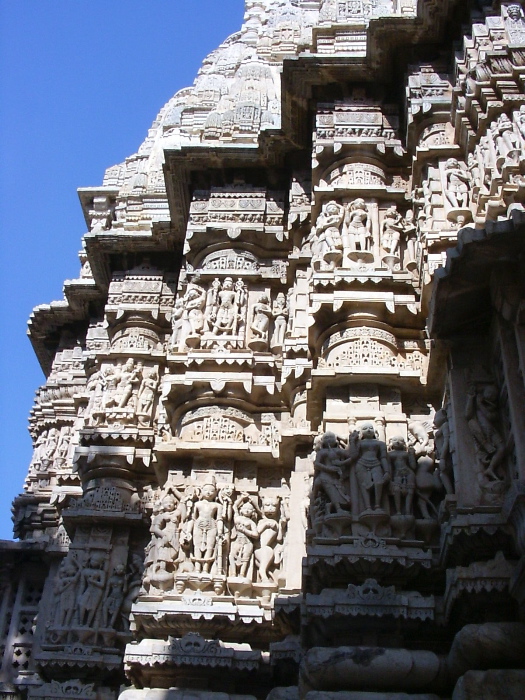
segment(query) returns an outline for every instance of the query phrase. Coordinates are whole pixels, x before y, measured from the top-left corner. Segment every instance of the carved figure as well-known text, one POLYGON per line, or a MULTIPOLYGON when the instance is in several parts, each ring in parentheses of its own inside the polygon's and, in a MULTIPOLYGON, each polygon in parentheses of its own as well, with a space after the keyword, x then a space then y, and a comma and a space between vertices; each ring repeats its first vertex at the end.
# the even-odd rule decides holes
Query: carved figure
POLYGON ((229 277, 224 280, 221 291, 217 293, 219 304, 213 329, 214 335, 229 334, 233 332, 237 311, 235 302, 236 298, 236 292, 235 292, 232 278, 229 277))
POLYGON ((458 160, 455 158, 450 158, 446 161, 445 170, 445 178, 446 182, 445 191, 445 195, 450 204, 454 208, 468 208, 468 197, 470 181, 470 173, 460 167, 458 160))
POLYGON ((450 431, 446 409, 442 408, 434 415, 434 432, 435 454, 439 471, 439 477, 444 487, 447 494, 453 494, 454 490, 453 483, 450 474, 451 470, 450 463, 450 431))
POLYGON ((508 159, 513 160, 519 150, 519 140, 517 135, 514 130, 512 122, 506 114, 502 112, 499 116, 496 121, 491 124, 491 131, 494 141, 496 153, 498 160, 498 168, 501 162, 508 159))
POLYGON ((204 312, 206 301, 206 295, 204 289, 197 283, 198 279, 196 276, 187 287, 183 300, 183 305, 184 309, 182 319, 182 327, 180 335, 179 350, 182 353, 186 347, 198 347, 204 328, 204 312))
POLYGON ((233 507, 234 513, 233 520, 235 527, 235 533, 231 547, 230 554, 230 567, 233 575, 246 579, 253 566, 254 541, 258 539, 259 535, 256 523, 256 510, 248 495, 243 492, 236 501, 233 507))
POLYGON ((150 530, 152 537, 147 550, 145 564, 147 568, 145 579, 146 584, 150 581, 158 588, 163 588, 171 582, 173 577, 168 572, 168 568, 173 568, 176 562, 179 546, 179 525, 182 514, 181 510, 176 511, 176 500, 171 494, 167 494, 161 501, 159 512, 153 515, 150 530))
POLYGON ((219 292, 221 288, 221 283, 219 278, 215 278, 211 284, 206 294, 205 317, 205 326, 207 330, 211 331, 216 320, 219 303, 219 292))
POLYGON ((525 22, 523 18, 522 9, 519 4, 512 4, 507 6, 507 17, 505 23, 510 42, 514 44, 521 44, 525 38, 525 22))
POLYGON ((350 461, 355 462, 356 477, 364 503, 366 512, 372 509, 372 495, 374 496, 373 503, 374 510, 382 509, 383 487, 390 481, 391 475, 390 465, 387 455, 386 444, 376 438, 375 428, 372 423, 367 422, 362 425, 360 433, 356 430, 350 435, 349 444, 350 461))
POLYGON ((431 453, 433 449, 430 440, 429 432, 425 424, 419 421, 414 421, 412 420, 408 422, 408 439, 409 447, 413 448, 415 453, 416 459, 423 455, 431 453))
POLYGON ((215 501, 217 490, 214 477, 212 476, 201 486, 200 498, 195 504, 193 512, 193 524, 191 532, 193 540, 193 559, 196 571, 209 573, 215 560, 218 544, 222 544, 223 532, 223 522, 221 518, 221 505, 215 501))
POLYGON ((519 132, 524 140, 525 138, 525 105, 521 105, 519 109, 514 112, 514 116, 519 132))
POLYGON ((431 500, 431 496, 436 492, 442 490, 440 483, 444 480, 434 474, 435 465, 433 459, 429 456, 423 456, 418 461, 416 475, 416 487, 417 505, 420 511, 422 519, 431 520, 438 518, 438 512, 431 500))
POLYGON ((176 350, 179 348, 183 324, 183 317, 184 309, 182 297, 178 297, 175 302, 174 308, 172 314, 172 334, 170 342, 170 346, 176 350))
POLYGON ((498 391, 495 385, 491 384, 480 387, 471 384, 468 390, 465 413, 477 450, 479 460, 483 469, 484 475, 490 480, 499 481, 503 480, 502 473, 498 473, 506 453, 506 447, 498 428, 499 418, 498 391))
POLYGON ((343 206, 333 200, 324 204, 315 226, 312 229, 310 236, 312 243, 312 250, 314 267, 318 267, 321 261, 329 265, 333 265, 336 261, 340 260, 342 255, 342 242, 340 229, 344 219, 345 211, 343 206))
POLYGON ((347 456, 345 452, 339 445, 337 436, 331 432, 326 432, 322 438, 314 462, 314 468, 315 472, 311 499, 315 502, 320 494, 324 494, 330 502, 326 507, 326 515, 330 513, 330 505, 334 508, 336 513, 348 515, 348 512, 343 510, 343 505, 350 505, 350 500, 343 488, 342 479, 342 468, 347 462, 347 456))
POLYGON ((392 473, 392 479, 390 483, 390 490, 394 498, 396 513, 400 515, 412 515, 413 498, 416 484, 416 470, 417 466, 416 462, 414 449, 410 447, 407 449, 406 442, 402 436, 396 436, 391 438, 389 443, 388 458, 390 462, 392 473), (402 496, 405 500, 404 505, 404 513, 402 506, 402 496))
POLYGON ((119 408, 125 408, 128 404, 133 395, 135 397, 142 378, 142 363, 138 362, 136 367, 132 358, 129 358, 126 362, 120 373, 119 383, 118 383, 113 400, 119 408))
POLYGON ((286 297, 281 291, 277 296, 273 303, 272 311, 272 315, 274 319, 274 328, 270 343, 271 349, 274 350, 278 350, 282 348, 284 342, 288 316, 288 307, 286 297))
POLYGON ((108 580, 101 612, 101 623, 103 628, 114 628, 115 624, 123 603, 127 584, 125 571, 125 567, 119 563, 115 568, 108 580))
POLYGON ((262 582, 272 581, 271 568, 280 563, 282 555, 281 549, 284 538, 284 529, 285 523, 280 517, 280 501, 278 497, 264 496, 262 499, 261 516, 257 524, 257 529, 259 534, 260 546, 255 552, 255 560, 257 564, 258 576, 258 580, 262 582))
POLYGON ((79 621, 80 625, 88 627, 98 628, 98 616, 100 604, 102 600, 104 592, 106 580, 106 575, 104 569, 104 563, 105 557, 103 553, 92 553, 85 568, 81 572, 80 594, 78 599, 79 621))
POLYGON ((342 235, 343 249, 345 257, 354 252, 358 251, 360 252, 371 251, 372 245, 371 222, 367 206, 365 202, 362 198, 358 198, 348 205, 345 217, 343 231, 342 235))
POLYGON ((272 310, 269 304, 269 299, 267 295, 263 293, 254 307, 254 314, 253 321, 251 325, 251 329, 255 338, 264 341, 266 344, 268 341, 268 334, 270 319, 272 314, 272 310))
POLYGON ((396 205, 392 205, 385 212, 382 225, 381 244, 384 251, 392 255, 397 255, 400 238, 403 230, 403 222, 402 217, 397 210, 396 205))
POLYGON ((151 411, 159 379, 158 380, 157 368, 151 368, 144 371, 142 382, 138 391, 137 398, 137 413, 149 414, 151 411))
POLYGON ((70 556, 65 558, 60 567, 55 584, 54 591, 57 604, 54 626, 60 628, 69 628, 76 608, 77 588, 80 577, 80 567, 75 558, 70 556))

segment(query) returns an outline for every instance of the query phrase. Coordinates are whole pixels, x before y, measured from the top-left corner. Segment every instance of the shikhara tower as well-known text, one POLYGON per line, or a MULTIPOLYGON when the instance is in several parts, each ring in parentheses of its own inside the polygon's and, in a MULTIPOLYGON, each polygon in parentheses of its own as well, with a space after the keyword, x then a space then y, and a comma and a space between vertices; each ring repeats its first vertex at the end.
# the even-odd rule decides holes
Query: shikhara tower
POLYGON ((0 624, 4 650, 0 699, 164 700, 246 698, 292 700, 524 698, 525 689, 525 508, 525 293, 525 19, 520 3, 457 0, 247 0, 244 25, 205 60, 192 87, 179 91, 160 112, 138 152, 106 172, 102 186, 79 189, 86 225, 79 277, 65 284, 65 299, 34 309, 29 334, 47 378, 30 413, 34 452, 22 494, 14 501, 16 543, 2 543, 0 624))

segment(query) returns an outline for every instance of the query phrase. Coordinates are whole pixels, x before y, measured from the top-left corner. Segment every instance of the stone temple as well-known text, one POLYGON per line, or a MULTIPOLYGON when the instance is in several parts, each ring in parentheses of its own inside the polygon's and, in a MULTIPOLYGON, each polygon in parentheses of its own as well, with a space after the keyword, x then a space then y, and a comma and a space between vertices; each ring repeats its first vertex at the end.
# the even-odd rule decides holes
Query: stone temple
POLYGON ((193 85, 177 93, 161 110, 136 154, 106 171, 102 185, 78 190, 88 230, 82 241, 79 276, 65 283, 65 299, 37 307, 30 319, 29 335, 46 377, 29 419, 35 449, 22 492, 14 501, 15 541, 0 544, 1 700, 483 700, 525 699, 525 17, 521 3, 459 0, 247 0, 243 26, 205 59, 193 85))

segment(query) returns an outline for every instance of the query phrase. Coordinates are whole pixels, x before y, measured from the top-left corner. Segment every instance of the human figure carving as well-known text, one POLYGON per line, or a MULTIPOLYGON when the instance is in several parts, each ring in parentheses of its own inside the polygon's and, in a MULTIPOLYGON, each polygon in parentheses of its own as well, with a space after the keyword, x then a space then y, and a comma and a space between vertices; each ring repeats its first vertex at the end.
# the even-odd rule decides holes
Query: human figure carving
POLYGON ((509 37, 511 43, 521 43, 525 37, 525 22, 523 18, 522 9, 520 5, 516 3, 507 6, 507 17, 505 24, 509 37))
POLYGON ((278 497, 264 496, 262 499, 261 512, 261 516, 257 524, 257 529, 259 534, 260 546, 255 552, 255 560, 257 564, 258 578, 261 582, 272 581, 272 567, 280 562, 281 556, 280 547, 281 549, 284 537, 283 528, 284 524, 280 518, 280 501, 278 497))
POLYGON ((256 510, 248 495, 243 492, 236 501, 233 507, 234 513, 233 520, 235 528, 235 536, 230 551, 230 566, 232 574, 246 580, 253 564, 254 543, 259 537, 256 521, 256 510))
POLYGON ((161 501, 158 512, 153 515, 150 530, 152 537, 147 549, 145 564, 147 568, 145 580, 150 581, 158 587, 158 583, 162 586, 164 581, 168 581, 171 577, 168 573, 168 569, 173 567, 176 561, 179 547, 179 526, 182 514, 181 510, 176 510, 176 501, 172 494, 167 494, 161 501))
POLYGON ((255 339, 261 340, 267 343, 268 341, 268 334, 270 319, 272 314, 272 310, 269 304, 269 297, 264 293, 254 305, 254 314, 253 321, 251 325, 251 329, 255 339))
POLYGON ((492 383, 479 388, 471 384, 468 389, 465 413, 477 450, 479 460, 483 468, 483 473, 489 480, 500 481, 504 479, 499 471, 504 459, 506 452, 505 444, 498 427, 499 419, 498 390, 492 383))
POLYGON ((77 589, 81 573, 79 564, 74 557, 69 556, 65 558, 61 565, 55 582, 54 591, 57 602, 57 605, 54 626, 60 628, 69 628, 76 608, 77 589))
POLYGON ((344 492, 342 481, 342 469, 348 459, 345 452, 339 445, 337 436, 331 432, 326 432, 322 438, 314 462, 314 468, 315 472, 312 493, 312 501, 316 501, 320 494, 324 494, 328 499, 330 504, 326 506, 326 514, 329 514, 330 506, 335 509, 335 513, 349 515, 342 507, 350 504, 349 496, 344 492))
POLYGON ((399 515, 412 515, 413 499, 416 482, 416 470, 417 466, 416 462, 414 449, 411 447, 407 448, 405 440, 402 436, 395 436, 390 439, 388 452, 387 453, 392 472, 392 479, 390 483, 390 490, 394 498, 396 513, 399 515), (402 499, 404 496, 404 510, 402 507, 402 499))
POLYGON ((384 486, 390 481, 391 475, 390 466, 387 455, 386 444, 376 438, 375 429, 373 423, 367 422, 362 425, 360 433, 356 430, 350 435, 349 444, 349 452, 351 461, 355 462, 356 476, 366 511, 370 511, 372 507, 372 495, 373 497, 373 510, 380 510, 382 506, 382 498, 384 486))
POLYGON ((226 334, 232 334, 237 310, 235 305, 236 295, 234 288, 232 277, 228 277, 224 280, 221 291, 218 294, 219 305, 217 311, 215 322, 213 326, 213 332, 215 335, 226 334))
POLYGON ((104 569, 104 554, 100 553, 92 553, 89 558, 87 565, 81 572, 80 594, 78 599, 79 621, 81 626, 97 628, 99 608, 103 597, 106 580, 106 575, 104 569))
POLYGON ((315 225, 312 229, 310 236, 312 243, 313 262, 320 261, 332 265, 336 260, 341 258, 342 245, 341 232, 341 226, 344 219, 345 211, 343 206, 333 200, 324 204, 315 225))
POLYGON ((445 193, 447 199, 453 208, 464 208, 468 207, 468 201, 469 187, 471 178, 469 172, 461 168, 456 158, 450 158, 446 161, 445 170, 445 178, 446 182, 445 193))
POLYGON ((125 596, 127 583, 125 571, 125 567, 121 564, 117 564, 108 580, 101 612, 101 623, 103 628, 114 628, 118 616, 125 596))
POLYGON ((454 488, 450 474, 451 470, 450 465, 450 431, 447 412, 444 407, 436 412, 434 419, 434 432, 435 454, 438 467, 440 480, 444 487, 447 494, 454 494, 454 488))
POLYGON ((223 530, 223 522, 221 518, 221 505, 215 501, 217 490, 214 477, 212 476, 201 486, 200 499, 194 504, 193 517, 193 524, 191 532, 193 540, 194 563, 196 572, 209 573, 214 562, 217 551, 217 545, 222 544, 223 530))
POLYGON ((284 342, 288 316, 288 308, 286 296, 281 291, 277 296, 273 303, 272 311, 272 315, 274 319, 274 328, 270 344, 271 348, 275 350, 282 348, 284 342))
POLYGON ((372 245, 371 222, 367 206, 365 202, 362 198, 358 198, 348 205, 345 217, 342 236, 343 248, 345 256, 354 251, 371 251, 372 245))
POLYGON ((158 374, 156 368, 150 368, 144 370, 142 382, 138 391, 137 398, 137 413, 149 414, 152 408, 158 383, 158 374))
POLYGON ((397 255, 401 234, 403 230, 403 222, 402 217, 397 210, 396 205, 392 205, 385 212, 382 224, 381 244, 384 251, 392 255, 397 255))
POLYGON ((198 283, 198 278, 196 275, 187 288, 183 300, 182 330, 180 336, 179 351, 183 352, 187 346, 187 342, 191 340, 191 346, 197 346, 204 329, 204 312, 206 301, 206 294, 204 290, 198 283))

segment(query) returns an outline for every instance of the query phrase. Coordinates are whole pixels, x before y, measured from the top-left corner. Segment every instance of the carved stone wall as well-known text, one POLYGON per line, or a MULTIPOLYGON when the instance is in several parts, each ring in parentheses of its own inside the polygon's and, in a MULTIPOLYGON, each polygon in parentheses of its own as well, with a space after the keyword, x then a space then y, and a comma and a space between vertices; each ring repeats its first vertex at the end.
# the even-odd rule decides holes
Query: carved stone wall
POLYGON ((67 282, 62 304, 38 307, 30 319, 30 336, 47 377, 29 418, 34 450, 23 491, 14 504, 16 543, 2 543, 0 626, 3 656, 1 698, 127 699, 156 698, 331 700, 346 698, 453 700, 522 696, 525 671, 525 411, 523 305, 525 210, 525 18, 521 4, 439 0, 247 0, 243 27, 206 58, 192 86, 179 92, 165 105, 137 153, 107 171, 102 186, 79 190, 86 221, 79 278, 67 282))

